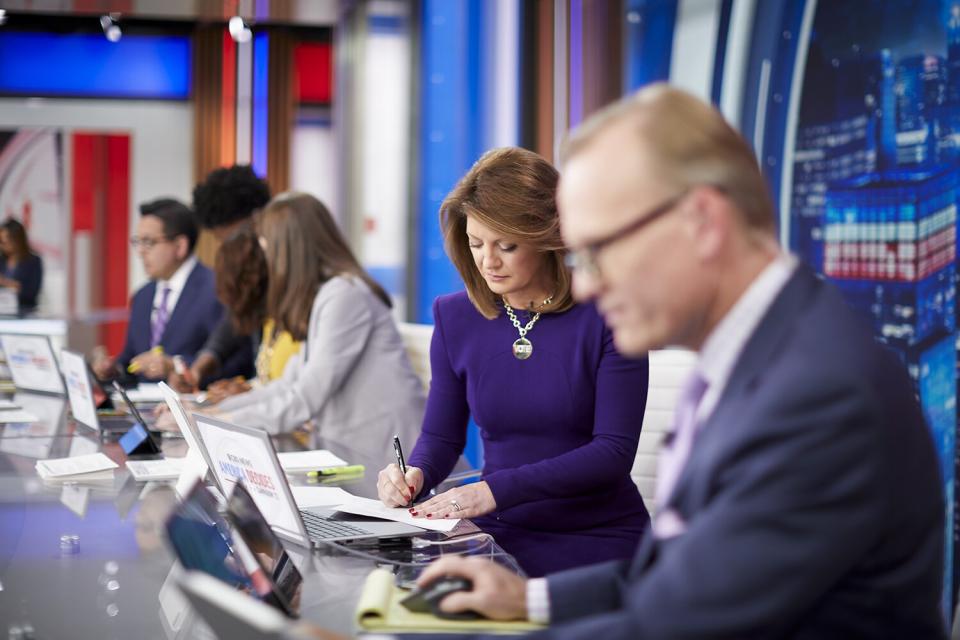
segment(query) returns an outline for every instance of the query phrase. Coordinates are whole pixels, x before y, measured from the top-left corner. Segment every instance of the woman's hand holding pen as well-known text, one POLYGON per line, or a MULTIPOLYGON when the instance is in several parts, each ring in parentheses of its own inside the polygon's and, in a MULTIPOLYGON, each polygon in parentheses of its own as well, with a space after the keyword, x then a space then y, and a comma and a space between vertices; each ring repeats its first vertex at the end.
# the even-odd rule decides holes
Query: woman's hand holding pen
POLYGON ((424 517, 433 519, 454 518, 471 518, 493 512, 496 508, 496 502, 491 490, 485 480, 475 483, 453 488, 409 509, 414 517, 424 517))
POLYGON ((397 464, 390 464, 379 472, 377 485, 379 498, 386 506, 395 507, 409 506, 419 493, 423 485, 423 473, 418 467, 407 467, 405 477, 397 464))

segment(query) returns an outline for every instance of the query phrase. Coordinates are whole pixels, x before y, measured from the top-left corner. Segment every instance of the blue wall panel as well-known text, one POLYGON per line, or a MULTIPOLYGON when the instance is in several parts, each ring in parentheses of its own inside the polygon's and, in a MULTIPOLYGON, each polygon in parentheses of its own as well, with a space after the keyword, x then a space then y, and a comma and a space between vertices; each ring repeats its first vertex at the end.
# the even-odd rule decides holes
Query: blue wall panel
POLYGON ((87 34, 66 35, 18 32, 0 32, 0 93, 18 95, 152 99, 189 99, 191 82, 191 44, 188 36, 144 36, 126 35, 114 44, 101 35, 87 34))

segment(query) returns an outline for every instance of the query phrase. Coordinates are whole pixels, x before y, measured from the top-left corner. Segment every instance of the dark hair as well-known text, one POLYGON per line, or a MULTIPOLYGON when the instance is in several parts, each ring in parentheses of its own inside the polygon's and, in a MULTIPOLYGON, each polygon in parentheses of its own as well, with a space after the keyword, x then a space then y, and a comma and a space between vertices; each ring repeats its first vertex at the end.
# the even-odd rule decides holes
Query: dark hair
POLYGON ((475 264, 466 233, 467 216, 473 216, 479 222, 517 242, 529 245, 542 254, 554 284, 553 301, 542 309, 546 312, 562 312, 572 307, 574 303, 571 291, 571 275, 564 265, 565 249, 560 234, 560 226, 555 197, 559 176, 556 169, 545 159, 532 151, 516 147, 505 147, 487 151, 457 183, 440 206, 440 220, 446 251, 464 281, 469 298, 480 313, 490 320, 500 314, 499 297, 492 292, 475 264))
POLYGON ((192 253, 198 237, 198 231, 193 214, 189 207, 177 200, 170 198, 163 198, 140 204, 141 216, 155 216, 161 220, 164 234, 168 239, 172 240, 181 235, 185 236, 188 241, 188 251, 192 253))
POLYGON ((234 165, 230 167, 216 169, 208 174, 204 181, 198 184, 193 191, 193 203, 197 222, 202 228, 209 229, 228 225, 252 216, 254 212, 264 207, 270 199, 270 193, 268 185, 256 175, 249 165, 234 165))
POLYGON ((260 222, 262 234, 266 238, 269 270, 267 301, 267 315, 276 321, 277 332, 288 331, 297 342, 307 339, 309 319, 315 296, 322 285, 335 276, 347 274, 362 280, 378 299, 388 307, 392 306, 388 293, 366 273, 351 251, 326 207, 315 197, 305 193, 287 192, 277 196, 265 208, 260 222))
POLYGON ((0 227, 8 233, 11 242, 15 248, 13 257, 19 262, 28 256, 32 253, 32 249, 29 244, 25 228, 18 220, 9 217, 0 227))
POLYGON ((257 235, 252 229, 244 227, 230 236, 222 245, 216 256, 214 267, 217 297, 231 313, 231 320, 237 333, 246 335, 255 332, 262 326, 265 316, 268 271, 266 259, 257 235))

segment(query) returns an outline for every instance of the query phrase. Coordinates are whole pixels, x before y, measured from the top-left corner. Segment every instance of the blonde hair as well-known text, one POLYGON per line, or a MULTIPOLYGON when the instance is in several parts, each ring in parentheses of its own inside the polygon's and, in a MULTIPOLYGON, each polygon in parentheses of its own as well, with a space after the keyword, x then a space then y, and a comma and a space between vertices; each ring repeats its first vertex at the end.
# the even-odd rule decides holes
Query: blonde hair
POLYGON ((557 312, 566 310, 573 306, 570 272, 564 266, 565 249, 561 237, 555 197, 558 178, 557 170, 540 155, 522 148, 506 147, 491 150, 484 154, 460 180, 447 196, 440 207, 440 222, 443 232, 445 249, 464 281, 469 298, 480 313, 490 320, 500 315, 500 298, 490 290, 475 264, 466 233, 466 221, 469 216, 513 241, 530 246, 544 255, 546 267, 554 284, 551 303, 542 308, 542 312, 557 312))
POLYGON ((716 109, 693 95, 663 83, 656 83, 646 87, 595 114, 570 134, 561 147, 561 162, 565 163, 582 151, 601 133, 613 126, 624 125, 642 144, 658 181, 673 186, 678 194, 699 185, 712 186, 725 194, 736 205, 748 227, 772 234, 775 230, 774 211, 767 184, 761 173, 752 149, 745 139, 728 124, 716 109))
POLYGON ((288 331, 298 342, 307 339, 309 320, 315 296, 322 285, 337 275, 352 275, 362 280, 387 307, 391 306, 390 297, 364 270, 352 253, 329 211, 318 199, 306 193, 286 192, 276 196, 264 208, 260 221, 261 232, 266 241, 268 280, 266 300, 266 316, 275 319, 277 332, 288 331))

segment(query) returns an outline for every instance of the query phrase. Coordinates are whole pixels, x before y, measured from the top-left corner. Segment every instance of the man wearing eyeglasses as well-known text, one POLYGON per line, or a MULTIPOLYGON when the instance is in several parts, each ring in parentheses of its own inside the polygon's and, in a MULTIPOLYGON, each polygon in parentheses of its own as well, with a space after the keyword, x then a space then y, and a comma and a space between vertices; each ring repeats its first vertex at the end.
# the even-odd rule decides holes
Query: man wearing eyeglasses
POLYGON ((649 87, 600 113, 573 133, 565 147, 558 199, 564 239, 571 248, 575 296, 594 300, 612 329, 619 352, 636 357, 672 345, 696 350, 698 362, 678 401, 673 430, 661 449, 653 527, 632 562, 597 565, 526 581, 482 559, 445 558, 431 566, 419 579, 423 585, 447 574, 469 578, 473 589, 448 596, 439 606, 449 612, 471 609, 496 619, 530 619, 551 624, 543 637, 572 638, 938 638, 944 635, 940 598, 944 572, 944 493, 934 448, 904 368, 895 356, 873 341, 870 328, 851 312, 834 289, 777 247, 773 206, 750 146, 712 107, 686 93, 662 85, 649 87))
POLYGON ((216 298, 213 273, 198 261, 193 253, 198 231, 193 214, 186 205, 176 200, 165 198, 142 204, 140 208, 141 216, 130 245, 140 258, 150 282, 138 290, 132 298, 130 316, 124 350, 115 358, 111 358, 101 349, 93 364, 94 371, 101 380, 133 374, 140 379, 157 380, 165 378, 172 368, 172 357, 179 354, 189 363, 203 345, 223 314, 223 308, 216 298))

